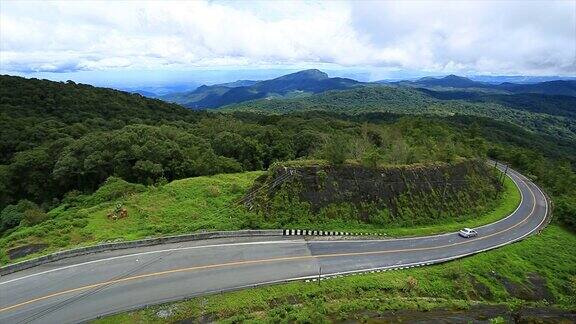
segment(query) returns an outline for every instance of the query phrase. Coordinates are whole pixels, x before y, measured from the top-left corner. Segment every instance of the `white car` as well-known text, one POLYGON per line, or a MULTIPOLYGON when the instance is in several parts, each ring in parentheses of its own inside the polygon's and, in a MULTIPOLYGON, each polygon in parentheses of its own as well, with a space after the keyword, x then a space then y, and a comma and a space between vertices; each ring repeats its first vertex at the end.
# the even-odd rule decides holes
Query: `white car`
POLYGON ((468 238, 477 236, 478 234, 476 230, 468 228, 465 228, 459 231, 459 235, 465 238, 468 238))

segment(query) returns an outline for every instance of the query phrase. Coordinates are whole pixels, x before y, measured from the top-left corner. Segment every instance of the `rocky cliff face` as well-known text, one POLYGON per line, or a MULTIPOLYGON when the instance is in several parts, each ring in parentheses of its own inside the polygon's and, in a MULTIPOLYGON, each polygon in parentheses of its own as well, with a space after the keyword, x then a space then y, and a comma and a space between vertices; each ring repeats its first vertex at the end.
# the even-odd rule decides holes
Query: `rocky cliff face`
POLYGON ((272 217, 279 204, 302 203, 306 205, 312 214, 318 214, 334 207, 343 205, 352 206, 357 212, 359 218, 364 221, 370 221, 372 213, 384 211, 389 218, 407 220, 452 217, 458 218, 462 215, 476 210, 496 199, 502 187, 496 174, 481 161, 469 160, 451 164, 438 164, 403 166, 373 169, 355 165, 339 166, 307 166, 303 167, 279 166, 270 171, 268 175, 259 178, 245 200, 247 206, 262 211, 272 217))

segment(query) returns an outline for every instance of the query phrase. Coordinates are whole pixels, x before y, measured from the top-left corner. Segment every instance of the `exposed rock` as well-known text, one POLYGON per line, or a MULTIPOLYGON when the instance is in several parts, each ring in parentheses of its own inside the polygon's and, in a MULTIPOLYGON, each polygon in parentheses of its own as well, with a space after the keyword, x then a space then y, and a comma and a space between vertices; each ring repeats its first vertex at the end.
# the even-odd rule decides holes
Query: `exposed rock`
POLYGON ((511 296, 528 301, 538 301, 545 300, 551 303, 555 301, 554 297, 547 287, 546 283, 546 279, 541 276, 537 273, 530 273, 524 283, 515 283, 505 277, 495 274, 495 276, 504 286, 506 290, 511 296))
POLYGON ((502 322, 507 323, 576 323, 576 313, 557 309, 552 307, 530 308, 522 308, 517 311, 512 311, 507 307, 503 305, 478 305, 464 310, 438 309, 427 311, 406 310, 390 311, 383 312, 367 311, 355 314, 353 319, 334 321, 336 323, 424 323, 496 323, 502 322))
POLYGON ((270 201, 280 192, 287 191, 289 197, 296 197, 302 202, 309 204, 312 213, 316 213, 329 206, 341 204, 351 204, 357 208, 361 220, 368 221, 369 215, 373 210, 387 209, 393 218, 403 213, 416 211, 430 219, 448 214, 458 217, 463 211, 472 209, 480 200, 495 196, 501 189, 501 184, 483 161, 473 160, 466 160, 454 163, 438 163, 422 165, 398 166, 382 168, 369 168, 358 165, 328 166, 282 166, 274 168, 269 175, 258 178, 253 187, 245 197, 243 201, 248 208, 266 211, 270 210, 270 201))
POLYGON ((492 300, 494 296, 493 295, 490 289, 485 285, 472 276, 470 276, 469 279, 474 289, 475 294, 474 299, 478 300, 482 299, 487 300, 492 300))
POLYGON ((26 256, 35 253, 39 252, 45 249, 48 245, 46 244, 30 244, 28 245, 22 246, 14 248, 8 250, 7 253, 10 259, 12 260, 26 256))
POLYGON ((557 309, 550 307, 543 307, 539 308, 524 308, 519 310, 515 315, 515 319, 516 323, 529 324, 536 323, 540 324, 551 323, 549 324, 564 323, 576 323, 576 313, 557 309))
POLYGON ((170 309, 162 309, 156 312, 156 316, 159 318, 165 319, 171 316, 172 314, 172 310, 170 309))
POLYGON ((552 304, 556 301, 554 297, 548 288, 546 278, 542 277, 537 273, 530 273, 528 276, 527 281, 531 284, 532 288, 532 296, 534 300, 545 300, 552 304))
POLYGON ((513 314, 507 307, 499 305, 492 306, 484 305, 480 305, 463 310, 441 309, 436 309, 424 312, 424 311, 409 310, 387 311, 379 314, 374 312, 359 314, 356 318, 362 318, 362 321, 356 320, 345 320, 340 323, 424 323, 489 323, 496 318, 501 318, 507 323, 512 323, 514 320, 513 314))

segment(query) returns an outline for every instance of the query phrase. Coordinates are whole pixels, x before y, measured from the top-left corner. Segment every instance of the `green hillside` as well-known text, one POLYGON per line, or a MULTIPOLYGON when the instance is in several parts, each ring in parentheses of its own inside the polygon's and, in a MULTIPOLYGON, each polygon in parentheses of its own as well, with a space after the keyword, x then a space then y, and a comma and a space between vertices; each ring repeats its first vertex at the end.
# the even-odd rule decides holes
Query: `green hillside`
POLYGON ((454 75, 450 75, 440 78, 426 77, 413 81, 406 81, 392 82, 388 84, 417 88, 424 88, 432 90, 447 91, 456 91, 471 90, 475 92, 502 94, 541 94, 553 96, 576 96, 576 81, 572 80, 557 80, 532 83, 515 83, 505 82, 497 84, 474 81, 467 78, 454 75))
MULTIPOLYGON (((536 133, 566 140, 576 141, 576 120, 572 117, 573 109, 567 115, 547 114, 550 110, 538 108, 544 106, 533 99, 530 105, 532 112, 517 108, 525 106, 527 95, 508 97, 504 99, 496 94, 494 100, 488 100, 489 95, 483 95, 484 102, 461 100, 446 100, 435 98, 415 89, 381 86, 372 86, 340 91, 330 91, 305 98, 289 99, 271 99, 252 101, 228 106, 221 108, 227 111, 250 111, 264 113, 283 113, 318 110, 350 114, 373 112, 384 112, 402 114, 449 116, 457 114, 487 117, 502 121, 513 123, 536 133)), ((574 102, 573 97, 560 97, 553 100, 574 102)), ((550 100, 545 98, 540 101, 550 100)))
MULTIPOLYGON (((227 223, 206 213, 184 226, 177 225, 182 215, 161 201, 170 199, 170 190, 181 180, 206 186, 218 179, 228 179, 224 188, 217 188, 213 194, 221 199, 220 206, 241 195, 241 189, 251 185, 252 178, 279 162, 321 159, 335 166, 348 163, 368 168, 378 166, 389 167, 412 164, 453 163, 460 160, 493 158, 507 162, 539 183, 553 199, 555 219, 571 228, 576 228, 576 174, 576 146, 574 141, 537 133, 512 124, 483 117, 439 113, 425 116, 362 111, 386 102, 400 111, 415 111, 416 103, 424 107, 445 107, 420 92, 410 90, 378 87, 330 93, 292 101, 313 108, 320 103, 341 113, 314 110, 272 115, 249 112, 194 112, 181 107, 123 92, 69 83, 1 76, 0 122, 2 134, 0 168, 0 239, 5 247, 13 248, 30 243, 47 244, 52 249, 118 238, 126 239, 186 231, 298 225, 332 228, 358 228, 389 231, 395 226, 376 227, 372 224, 338 220, 328 223, 313 220, 276 222, 256 217, 233 217, 227 223), (139 221, 127 227, 126 233, 107 226, 106 217, 118 202, 125 203, 131 218, 139 221), (346 105, 358 107, 358 114, 343 113, 346 105), (109 185, 119 185, 119 193, 106 195, 109 185), (149 200, 164 208, 145 207, 149 200), (138 201, 124 200, 126 194, 138 197, 138 201), (237 193, 228 192, 234 181, 237 193)), ((198 195, 197 207, 207 203, 203 190, 196 187, 182 192, 193 191, 198 195)), ((417 223, 431 228, 440 223, 454 223, 456 219, 445 219, 441 222, 417 223)), ((524 112, 539 122, 543 120, 536 115, 524 112)))

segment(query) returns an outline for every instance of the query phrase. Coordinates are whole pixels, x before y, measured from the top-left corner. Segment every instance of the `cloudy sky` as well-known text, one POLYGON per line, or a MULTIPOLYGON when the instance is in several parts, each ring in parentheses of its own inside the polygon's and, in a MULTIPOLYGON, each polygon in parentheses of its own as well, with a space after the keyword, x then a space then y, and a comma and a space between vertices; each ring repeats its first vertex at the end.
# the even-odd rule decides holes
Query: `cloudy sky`
POLYGON ((186 71, 251 71, 260 70, 279 71, 315 67, 344 74, 359 74, 366 79, 433 74, 555 75, 576 76, 576 1, 447 1, 443 2, 425 1, 308 1, 304 2, 286 1, 251 2, 245 1, 143 1, 88 2, 84 1, 41 2, 0 0, 0 69, 3 73, 24 75, 85 76, 96 78, 131 76, 136 79, 152 75, 181 76, 186 71))

